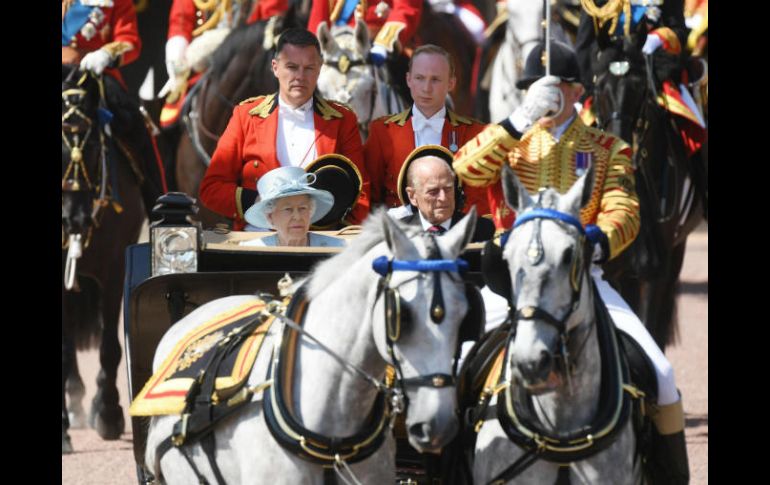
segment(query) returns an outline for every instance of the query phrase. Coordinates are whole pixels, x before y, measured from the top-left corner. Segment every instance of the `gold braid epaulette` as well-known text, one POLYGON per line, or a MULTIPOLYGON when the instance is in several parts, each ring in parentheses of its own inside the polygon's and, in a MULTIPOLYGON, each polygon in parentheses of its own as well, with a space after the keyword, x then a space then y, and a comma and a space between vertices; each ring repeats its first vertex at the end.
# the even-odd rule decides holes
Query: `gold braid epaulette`
POLYGON ((384 124, 395 123, 399 126, 403 127, 408 119, 410 114, 411 108, 408 108, 403 111, 389 117, 385 120, 384 124))
MULTIPOLYGON (((264 99, 258 105, 251 109, 248 113, 253 116, 258 116, 264 119, 268 117, 276 101, 276 94, 275 93, 268 95, 264 96, 264 99)), ((241 105, 252 102, 258 100, 261 96, 254 97, 245 100, 238 104, 241 105)))
POLYGON ((507 163, 507 155, 518 143, 517 139, 513 138, 500 124, 489 126, 462 147, 455 156, 453 168, 463 183, 473 187, 483 187, 493 184, 498 181, 503 163, 507 163))
MULTIPOLYGON (((314 100, 314 106, 319 115, 325 120, 328 121, 334 118, 343 118, 343 114, 332 106, 328 101, 320 97, 316 97, 314 100)), ((339 107, 345 107, 340 103, 336 103, 341 105, 339 107)))
POLYGON ((447 113, 449 120, 450 124, 455 127, 461 124, 467 125, 471 125, 475 123, 477 124, 481 124, 480 121, 472 118, 460 115, 451 110, 447 109, 447 113))

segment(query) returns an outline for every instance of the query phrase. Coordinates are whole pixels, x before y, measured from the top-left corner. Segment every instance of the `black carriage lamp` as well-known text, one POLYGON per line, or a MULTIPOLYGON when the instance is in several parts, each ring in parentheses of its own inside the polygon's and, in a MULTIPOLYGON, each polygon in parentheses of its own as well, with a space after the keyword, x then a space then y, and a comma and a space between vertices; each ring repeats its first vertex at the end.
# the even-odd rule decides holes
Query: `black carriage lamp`
POLYGON ((195 199, 182 192, 169 192, 158 198, 152 212, 153 221, 150 225, 150 241, 152 254, 151 261, 151 272, 153 276, 176 273, 189 273, 197 271, 198 261, 198 252, 201 245, 201 223, 190 218, 198 212, 195 199))

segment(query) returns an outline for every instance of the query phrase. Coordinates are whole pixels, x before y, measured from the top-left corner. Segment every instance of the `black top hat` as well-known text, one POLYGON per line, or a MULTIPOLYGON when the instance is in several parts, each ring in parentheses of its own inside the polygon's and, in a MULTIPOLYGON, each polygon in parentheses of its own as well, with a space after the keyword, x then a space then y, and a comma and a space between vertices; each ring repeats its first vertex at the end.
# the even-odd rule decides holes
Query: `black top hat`
MULTIPOLYGON (((419 158, 430 156, 434 156, 440 158, 448 164, 450 169, 454 172, 453 167, 454 156, 451 151, 444 147, 439 145, 424 145, 413 150, 406 158, 400 170, 397 183, 399 199, 403 205, 410 205, 409 197, 406 190, 407 182, 407 172, 412 162, 419 158)), ((464 202, 464 195, 458 177, 455 177, 455 200, 456 210, 461 210, 464 202)))
POLYGON ((334 196, 334 204, 331 210, 322 218, 314 223, 314 227, 332 226, 340 222, 347 214, 359 198, 362 187, 362 177, 358 169, 352 161, 341 154, 327 154, 319 157, 305 167, 306 172, 316 174, 316 179, 313 184, 313 188, 330 191, 334 196))
MULTIPOLYGON (((580 73, 576 55, 573 49, 569 46, 561 42, 555 40, 551 40, 551 53, 550 67, 551 75, 559 77, 562 81, 569 82, 579 82, 580 78, 580 73)), ((528 89, 531 84, 545 76, 545 67, 544 63, 545 51, 545 43, 541 40, 532 50, 526 59, 524 71, 521 79, 516 82, 517 89, 528 89)))

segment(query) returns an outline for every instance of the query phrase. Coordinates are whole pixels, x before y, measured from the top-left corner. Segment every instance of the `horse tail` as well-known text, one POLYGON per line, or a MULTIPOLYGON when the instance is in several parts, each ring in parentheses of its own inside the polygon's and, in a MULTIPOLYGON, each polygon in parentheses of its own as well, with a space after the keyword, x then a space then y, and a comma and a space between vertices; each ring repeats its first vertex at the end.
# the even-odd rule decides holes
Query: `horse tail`
POLYGON ((76 349, 80 351, 96 347, 100 344, 103 324, 100 311, 101 289, 96 281, 92 278, 78 277, 79 292, 67 292, 64 304, 69 308, 67 313, 72 323, 72 328, 76 349))

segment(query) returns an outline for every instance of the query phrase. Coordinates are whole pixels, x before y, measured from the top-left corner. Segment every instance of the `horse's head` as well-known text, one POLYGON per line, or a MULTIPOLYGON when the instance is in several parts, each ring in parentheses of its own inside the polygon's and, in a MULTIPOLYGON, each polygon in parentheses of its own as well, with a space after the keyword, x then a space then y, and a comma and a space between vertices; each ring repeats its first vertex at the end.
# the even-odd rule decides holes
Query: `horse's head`
POLYGON ((461 327, 465 324, 468 307, 465 283, 458 269, 465 263, 456 258, 471 239, 475 227, 476 215, 474 210, 440 238, 425 234, 408 235, 386 215, 382 217, 383 225, 390 256, 378 258, 381 263, 377 272, 383 275, 378 290, 379 296, 373 310, 373 336, 381 356, 396 368, 396 389, 405 392, 407 405, 406 426, 410 444, 421 452, 437 452, 453 438, 458 430, 456 390, 452 373, 452 364, 461 327))
POLYGON ((543 2, 527 0, 507 0, 506 5, 508 16, 506 27, 507 33, 516 44, 521 51, 520 55, 521 69, 523 69, 523 63, 531 51, 541 39, 543 35, 543 2))
POLYGON ((633 143, 633 131, 647 93, 647 77, 644 58, 641 52, 641 45, 646 37, 634 34, 630 39, 626 38, 621 42, 600 42, 594 69, 595 86, 594 90, 595 108, 599 127, 620 137, 629 143, 633 143))
POLYGON ((98 87, 91 75, 70 66, 62 65, 62 220, 64 236, 84 235, 92 225, 92 208, 101 169, 98 164, 100 142, 100 133, 96 114, 99 100, 98 87))
POLYGON ((574 354, 577 339, 571 338, 582 328, 586 328, 585 322, 591 310, 587 266, 590 262, 590 244, 586 244, 583 229, 579 221, 579 210, 589 200, 593 183, 593 168, 581 177, 566 194, 562 195, 550 188, 540 192, 534 201, 511 169, 506 166, 503 172, 503 185, 506 201, 517 213, 517 220, 503 250, 503 257, 507 262, 512 284, 512 305, 516 310, 514 321, 514 337, 508 348, 513 379, 522 384, 530 393, 540 393, 554 390, 564 382, 563 378, 569 370, 557 365, 557 360, 563 359, 570 353, 574 354))
POLYGON ((319 24, 317 35, 319 40, 324 61, 320 74, 317 87, 320 93, 326 98, 350 104, 357 116, 361 124, 370 122, 372 116, 376 94, 376 81, 369 64, 367 60, 370 47, 370 42, 367 27, 364 22, 357 21, 355 27, 345 26, 333 26, 330 31, 325 22, 319 24))

